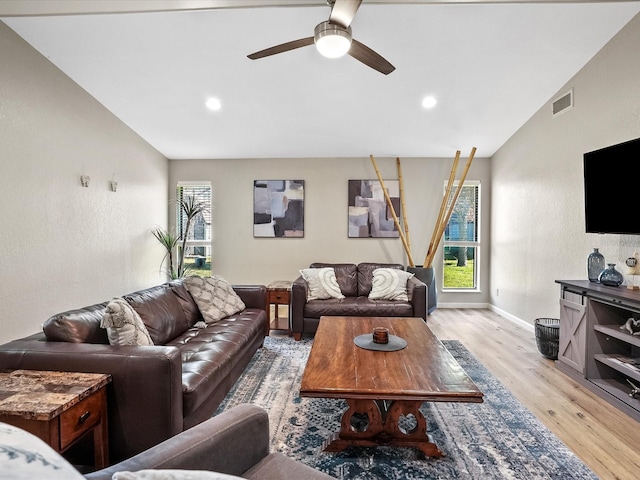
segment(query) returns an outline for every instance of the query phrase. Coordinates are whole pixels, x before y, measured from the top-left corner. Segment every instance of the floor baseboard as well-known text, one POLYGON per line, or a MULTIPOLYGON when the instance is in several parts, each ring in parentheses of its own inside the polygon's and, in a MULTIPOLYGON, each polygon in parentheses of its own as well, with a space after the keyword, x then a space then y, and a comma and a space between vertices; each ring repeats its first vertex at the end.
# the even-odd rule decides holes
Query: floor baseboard
POLYGON ((489 303, 438 303, 437 308, 445 308, 452 309, 450 308, 463 309, 485 309, 489 308, 489 303))
POLYGON ((499 308, 493 305, 489 305, 489 309, 504 318, 511 321, 517 325, 531 332, 534 332, 534 325, 499 308))

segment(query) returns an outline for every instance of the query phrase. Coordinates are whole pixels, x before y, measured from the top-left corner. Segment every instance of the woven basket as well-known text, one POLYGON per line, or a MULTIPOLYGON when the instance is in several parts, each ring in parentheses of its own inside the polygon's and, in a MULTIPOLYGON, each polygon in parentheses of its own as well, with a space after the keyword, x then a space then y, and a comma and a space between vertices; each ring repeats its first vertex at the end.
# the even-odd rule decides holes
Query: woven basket
POLYGON ((556 360, 558 357, 559 343, 559 330, 560 320, 555 318, 537 318, 534 323, 537 347, 540 353, 545 357, 549 359, 556 360))

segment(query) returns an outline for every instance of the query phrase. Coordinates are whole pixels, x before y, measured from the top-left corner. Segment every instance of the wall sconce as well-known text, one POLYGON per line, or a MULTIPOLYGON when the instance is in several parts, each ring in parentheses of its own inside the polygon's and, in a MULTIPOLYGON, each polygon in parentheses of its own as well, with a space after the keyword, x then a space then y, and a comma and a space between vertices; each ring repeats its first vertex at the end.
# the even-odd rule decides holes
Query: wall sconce
POLYGON ((89 187, 90 177, 87 175, 81 175, 81 177, 80 178, 82 187, 89 187))
POLYGON ((117 190, 118 182, 113 180, 112 179, 109 183, 111 191, 114 192, 118 191, 117 190))

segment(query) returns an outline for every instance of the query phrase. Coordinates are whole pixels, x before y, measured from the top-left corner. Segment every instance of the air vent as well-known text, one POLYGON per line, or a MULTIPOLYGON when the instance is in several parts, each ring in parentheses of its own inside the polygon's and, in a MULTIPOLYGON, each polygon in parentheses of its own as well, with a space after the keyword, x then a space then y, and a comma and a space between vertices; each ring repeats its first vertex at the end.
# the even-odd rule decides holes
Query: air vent
POLYGON ((573 106, 573 88, 558 98, 553 101, 552 106, 552 116, 554 117, 572 108, 573 106))

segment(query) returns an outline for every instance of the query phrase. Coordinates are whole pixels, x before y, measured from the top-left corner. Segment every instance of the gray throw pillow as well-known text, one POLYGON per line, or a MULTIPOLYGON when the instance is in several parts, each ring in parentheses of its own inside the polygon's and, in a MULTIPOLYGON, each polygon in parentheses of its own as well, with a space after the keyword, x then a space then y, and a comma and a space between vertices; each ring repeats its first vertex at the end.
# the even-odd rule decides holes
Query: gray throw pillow
POLYGON ((193 470, 166 469, 152 470, 141 470, 133 472, 129 471, 123 471, 114 473, 111 480, 242 480, 242 478, 235 476, 211 471, 193 470))
POLYGON ((112 475, 112 480, 242 480, 242 478, 234 475, 228 475, 224 473, 213 472, 206 470, 139 470, 136 472, 117 472, 112 475))
POLYGON ((183 283, 191 294, 199 308, 206 323, 209 324, 214 323, 224 318, 242 311, 246 308, 245 304, 235 292, 230 284, 220 276, 215 275, 210 277, 191 276, 184 279, 183 283))
POLYGON ((43 441, 34 435, 14 426, 0 422, 0 452, 1 478, 16 480, 31 480, 36 479, 59 480, 84 480, 83 476, 57 452, 43 441))
POLYGON ((138 314, 124 298, 114 298, 107 306, 101 322, 101 327, 106 329, 110 345, 154 345, 146 327, 138 314))

